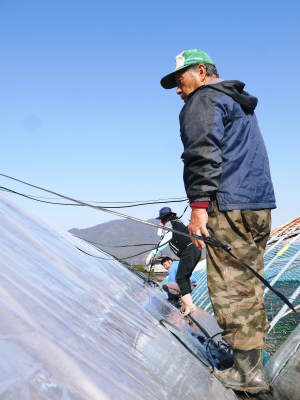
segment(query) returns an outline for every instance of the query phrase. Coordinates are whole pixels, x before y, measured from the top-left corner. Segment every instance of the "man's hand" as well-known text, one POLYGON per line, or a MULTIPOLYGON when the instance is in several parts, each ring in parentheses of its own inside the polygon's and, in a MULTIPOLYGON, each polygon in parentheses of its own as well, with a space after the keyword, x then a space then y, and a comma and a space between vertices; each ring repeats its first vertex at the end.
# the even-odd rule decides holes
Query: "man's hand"
MULTIPOLYGON (((193 208, 191 214, 190 223, 188 227, 189 233, 192 234, 201 236, 205 237, 209 237, 209 233, 206 226, 208 221, 208 215, 206 209, 198 208, 193 208)), ((202 249, 206 247, 204 242, 200 240, 196 240, 192 239, 193 242, 196 246, 197 247, 202 249)))

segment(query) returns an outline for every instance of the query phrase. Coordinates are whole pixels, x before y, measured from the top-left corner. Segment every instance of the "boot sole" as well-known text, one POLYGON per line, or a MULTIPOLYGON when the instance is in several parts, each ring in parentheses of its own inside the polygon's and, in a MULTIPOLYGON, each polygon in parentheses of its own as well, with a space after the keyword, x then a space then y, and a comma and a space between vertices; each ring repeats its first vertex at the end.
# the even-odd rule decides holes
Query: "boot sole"
POLYGON ((226 381, 224 381, 222 377, 218 376, 218 373, 215 372, 214 374, 215 378, 219 380, 225 387, 233 390, 239 392, 245 392, 251 394, 257 394, 262 393, 260 394, 269 393, 271 390, 270 386, 264 386, 258 387, 260 386, 253 387, 243 386, 245 387, 240 386, 236 386, 227 384, 226 381))
POLYGON ((263 394, 270 393, 270 388, 263 387, 247 388, 249 387, 243 388, 240 387, 238 388, 227 386, 224 387, 230 388, 238 392, 245 392, 251 394, 263 394))
POLYGON ((270 388, 265 388, 257 389, 251 388, 253 389, 249 389, 243 390, 247 393, 252 394, 265 394, 270 393, 270 388))

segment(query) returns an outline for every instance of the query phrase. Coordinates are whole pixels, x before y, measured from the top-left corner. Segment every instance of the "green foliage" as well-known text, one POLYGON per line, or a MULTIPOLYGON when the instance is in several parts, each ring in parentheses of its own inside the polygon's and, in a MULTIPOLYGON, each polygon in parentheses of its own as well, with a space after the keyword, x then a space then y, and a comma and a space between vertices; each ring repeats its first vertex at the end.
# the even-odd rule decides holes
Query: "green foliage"
POLYGON ((143 265, 135 264, 133 265, 134 269, 135 269, 139 271, 144 272, 144 266, 143 265))

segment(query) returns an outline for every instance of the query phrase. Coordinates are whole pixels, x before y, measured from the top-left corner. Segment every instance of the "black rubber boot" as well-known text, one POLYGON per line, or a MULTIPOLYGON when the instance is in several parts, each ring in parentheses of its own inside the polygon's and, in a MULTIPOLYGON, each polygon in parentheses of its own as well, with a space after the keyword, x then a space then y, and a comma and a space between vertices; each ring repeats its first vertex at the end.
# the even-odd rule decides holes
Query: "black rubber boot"
POLYGON ((243 377, 237 369, 235 363, 232 367, 225 370, 221 371, 217 369, 214 369, 214 374, 217 378, 225 387, 229 387, 233 389, 237 386, 241 387, 245 385, 245 381, 243 377))
POLYGON ((215 370, 214 373, 217 378, 222 382, 225 387, 238 391, 243 391, 252 394, 268 392, 270 389, 262 364, 262 355, 261 350, 255 349, 249 351, 245 351, 234 349, 234 366, 224 371, 215 370))

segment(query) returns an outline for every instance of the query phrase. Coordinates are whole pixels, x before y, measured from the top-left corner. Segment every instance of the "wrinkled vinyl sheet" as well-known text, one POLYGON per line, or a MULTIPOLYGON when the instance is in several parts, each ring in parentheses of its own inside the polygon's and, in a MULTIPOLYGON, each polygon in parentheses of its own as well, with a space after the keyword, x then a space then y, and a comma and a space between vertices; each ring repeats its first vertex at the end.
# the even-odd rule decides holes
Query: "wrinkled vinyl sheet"
POLYGON ((269 379, 273 387, 273 400, 299 400, 300 396, 300 324, 294 331, 273 356, 267 364, 266 369, 269 379))
POLYGON ((177 310, 168 304, 159 290, 145 286, 143 282, 121 265, 71 235, 57 232, 17 209, 1 195, 0 200, 0 247, 1 251, 0 266, 0 400, 100 400, 104 399, 123 400, 187 399, 192 400, 236 399, 234 394, 224 388, 194 356, 158 322, 162 318, 175 323, 182 320, 177 310), (91 257, 81 252, 78 248, 103 259, 91 257))

